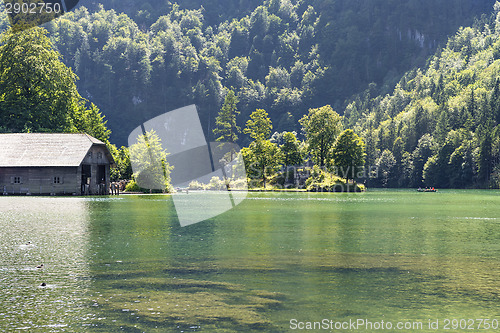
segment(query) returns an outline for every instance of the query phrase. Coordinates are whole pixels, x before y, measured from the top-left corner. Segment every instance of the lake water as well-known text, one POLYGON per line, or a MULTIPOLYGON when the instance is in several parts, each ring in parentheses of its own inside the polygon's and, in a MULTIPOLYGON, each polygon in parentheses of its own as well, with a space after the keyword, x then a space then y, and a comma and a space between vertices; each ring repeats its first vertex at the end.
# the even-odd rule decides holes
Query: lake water
MULTIPOLYGON (((446 319, 488 319, 493 326, 500 318, 500 191, 453 191, 419 193, 412 191, 372 191, 356 194, 290 193, 250 193, 248 199, 231 211, 210 220, 184 228, 179 227, 171 196, 123 196, 110 198, 44 197, 0 197, 0 332, 190 332, 286 332, 297 326, 328 319, 340 324, 360 320, 376 325, 422 323, 422 332, 445 331, 446 319), (433 324, 438 319, 438 330, 428 328, 430 319, 433 324)), ((333 326, 321 331, 350 331, 333 326)), ((369 332, 375 330, 360 325, 356 331, 369 332)))

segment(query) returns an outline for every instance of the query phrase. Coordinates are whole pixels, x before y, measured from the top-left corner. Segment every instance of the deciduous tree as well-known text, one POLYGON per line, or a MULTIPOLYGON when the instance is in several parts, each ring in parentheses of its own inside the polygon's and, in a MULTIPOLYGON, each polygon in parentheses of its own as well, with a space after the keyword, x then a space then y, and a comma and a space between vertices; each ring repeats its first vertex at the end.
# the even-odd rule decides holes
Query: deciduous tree
POLYGON ((248 149, 243 152, 244 157, 250 174, 261 179, 265 189, 267 178, 273 175, 281 164, 283 159, 281 151, 277 145, 269 140, 269 138, 272 128, 272 123, 266 111, 262 109, 258 109, 250 115, 251 119, 247 121, 247 126, 244 131, 246 133, 255 140, 250 145, 248 149))
POLYGON ((327 105, 323 107, 314 109, 310 109, 308 114, 306 115, 299 121, 302 126, 303 131, 306 137, 306 143, 315 163, 321 166, 325 166, 326 162, 330 157, 330 150, 336 139, 342 130, 342 117, 332 109, 330 105, 327 105))
POLYGON ((62 132, 71 130, 71 119, 81 98, 78 93, 75 85, 76 77, 72 70, 61 62, 60 55, 54 48, 52 43, 47 36, 47 31, 42 28, 36 27, 31 29, 16 33, 12 31, 7 31, 2 35, 0 50, 0 123, 5 127, 14 132, 29 131, 43 132, 50 131, 62 132))
POLYGON ((351 179, 355 180, 359 172, 363 170, 365 154, 364 149, 365 145, 362 139, 351 129, 347 129, 339 135, 332 149, 332 163, 335 168, 338 175, 344 178, 346 178, 347 182, 351 179))
POLYGON ((262 109, 258 109, 250 115, 250 120, 247 121, 244 131, 245 134, 249 134, 250 137, 255 140, 265 140, 269 139, 271 133, 272 127, 272 123, 267 112, 262 109))
POLYGON ((162 148, 161 140, 153 130, 137 137, 137 142, 129 147, 130 157, 131 162, 134 169, 134 177, 139 186, 143 188, 163 190, 170 188, 170 172, 172 168, 167 161, 167 157, 168 153, 162 148))
POLYGON ((283 144, 279 146, 280 149, 283 154, 283 162, 286 167, 293 165, 298 165, 303 163, 304 158, 301 143, 296 137, 295 132, 284 132, 282 138, 283 144))

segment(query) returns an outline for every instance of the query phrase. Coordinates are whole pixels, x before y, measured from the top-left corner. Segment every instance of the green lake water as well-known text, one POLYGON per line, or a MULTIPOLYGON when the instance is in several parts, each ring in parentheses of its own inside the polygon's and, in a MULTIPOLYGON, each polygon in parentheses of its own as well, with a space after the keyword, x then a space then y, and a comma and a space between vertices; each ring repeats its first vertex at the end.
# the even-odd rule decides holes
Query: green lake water
MULTIPOLYGON (((445 319, 487 319, 494 325, 500 321, 500 191, 449 191, 434 193, 418 193, 414 191, 372 191, 356 194, 298 193, 250 193, 246 200, 234 209, 208 221, 180 228, 171 196, 152 195, 105 198, 55 197, 0 197, 0 332, 284 332, 293 331, 290 322, 318 322, 326 319, 341 322, 363 320, 373 323, 422 323, 422 332, 454 332, 471 330, 445 330, 445 319), (438 330, 428 328, 428 320, 439 321, 438 330)), ((326 329, 317 331, 369 332, 374 330, 358 326, 358 330, 326 329)), ((492 327, 482 332, 500 331, 492 327)))

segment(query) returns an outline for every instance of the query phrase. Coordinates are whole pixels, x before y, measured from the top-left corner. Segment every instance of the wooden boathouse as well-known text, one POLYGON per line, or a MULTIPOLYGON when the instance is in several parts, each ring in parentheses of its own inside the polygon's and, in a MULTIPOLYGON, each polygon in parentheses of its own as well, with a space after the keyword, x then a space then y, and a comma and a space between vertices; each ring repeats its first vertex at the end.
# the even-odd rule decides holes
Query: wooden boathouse
POLYGON ((104 143, 86 134, 36 133, 18 133, 14 134, 0 134, 0 193, 7 195, 108 195, 110 186, 110 168, 114 163, 112 156, 104 143))

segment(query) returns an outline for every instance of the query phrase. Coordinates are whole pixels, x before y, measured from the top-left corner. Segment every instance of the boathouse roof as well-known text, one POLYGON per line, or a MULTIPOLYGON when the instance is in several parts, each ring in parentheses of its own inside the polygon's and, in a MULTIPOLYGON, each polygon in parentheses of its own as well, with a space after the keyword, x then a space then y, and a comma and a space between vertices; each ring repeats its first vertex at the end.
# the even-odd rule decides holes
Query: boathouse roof
POLYGON ((107 159, 110 163, 114 163, 113 159, 106 146, 103 142, 87 134, 78 133, 74 134, 64 133, 16 133, 14 134, 0 134, 0 167, 78 167, 84 159, 92 146, 96 145, 101 146, 105 149, 107 159))

